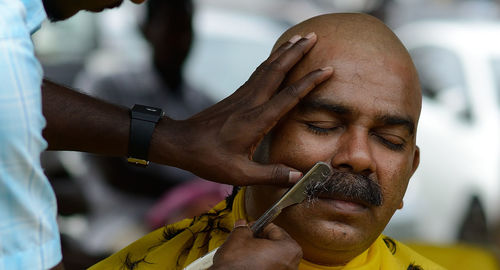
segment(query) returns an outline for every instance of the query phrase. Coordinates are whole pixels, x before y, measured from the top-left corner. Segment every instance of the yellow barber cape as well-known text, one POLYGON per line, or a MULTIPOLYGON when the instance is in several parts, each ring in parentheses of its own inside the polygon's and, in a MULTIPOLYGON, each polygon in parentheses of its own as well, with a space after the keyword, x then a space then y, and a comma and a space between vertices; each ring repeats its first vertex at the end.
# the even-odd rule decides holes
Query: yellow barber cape
MULTIPOLYGON (((140 239, 113 255, 90 268, 91 270, 110 269, 132 270, 153 269, 171 270, 182 269, 198 258, 221 245, 232 229, 235 220, 246 219, 244 203, 244 189, 241 189, 234 198, 229 198, 221 202, 207 213, 193 219, 187 219, 157 230, 140 239)), ((388 237, 381 235, 366 251, 344 266, 338 267, 327 267, 313 264, 303 259, 299 266, 299 270, 338 269, 349 269, 366 270, 371 269, 424 270, 445 269, 420 255, 404 245, 388 237)))

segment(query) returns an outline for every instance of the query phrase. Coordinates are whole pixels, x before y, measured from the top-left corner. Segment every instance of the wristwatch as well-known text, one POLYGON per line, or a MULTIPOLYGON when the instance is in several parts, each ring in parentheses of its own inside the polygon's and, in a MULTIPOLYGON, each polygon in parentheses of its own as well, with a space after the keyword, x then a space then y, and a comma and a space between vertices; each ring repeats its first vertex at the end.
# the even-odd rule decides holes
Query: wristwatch
POLYGON ((130 134, 129 139, 128 156, 127 160, 128 162, 136 165, 145 167, 149 164, 148 157, 150 142, 156 125, 164 114, 162 109, 143 105, 135 104, 131 110, 130 134))

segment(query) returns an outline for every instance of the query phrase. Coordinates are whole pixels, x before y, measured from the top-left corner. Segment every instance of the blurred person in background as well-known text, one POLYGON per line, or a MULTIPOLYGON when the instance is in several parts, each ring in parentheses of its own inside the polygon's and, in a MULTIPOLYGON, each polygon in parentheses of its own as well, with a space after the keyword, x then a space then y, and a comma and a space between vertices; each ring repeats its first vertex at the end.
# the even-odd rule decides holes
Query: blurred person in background
MULTIPOLYGON (((31 35, 39 28, 46 15, 53 21, 69 18, 81 10, 98 12, 122 4, 119 0, 99 1, 36 0, 0 0, 0 129, 1 147, 0 156, 0 236, 1 242, 0 267, 4 269, 62 269, 59 234, 56 222, 56 206, 54 194, 40 165, 40 154, 48 145, 48 150, 66 150, 83 151, 114 156, 126 156, 130 147, 137 147, 129 137, 131 117, 129 109, 102 101, 76 92, 68 88, 43 79, 43 73, 34 53, 31 35)), ((158 118, 149 137, 146 158, 154 162, 180 167, 215 181, 236 184, 268 183, 290 185, 301 176, 301 172, 281 164, 262 166, 250 160, 255 146, 274 124, 306 94, 332 74, 332 69, 321 69, 313 71, 294 84, 284 88, 275 95, 286 73, 315 44, 316 36, 308 38, 294 37, 261 65, 255 74, 234 95, 187 120, 175 120, 158 114, 159 109, 145 110, 156 113, 158 118), (229 164, 228 160, 238 160, 229 164)), ((267 257, 262 255, 270 253, 296 263, 301 253, 295 242, 277 227, 273 227, 274 234, 264 239, 255 239, 248 235, 236 234, 230 244, 246 249, 254 255, 237 259, 253 263, 256 257, 265 265, 267 257), (247 249, 242 240, 256 244, 259 249, 247 249)), ((138 4, 143 0, 132 0, 138 4)))
MULTIPOLYGON (((166 114, 175 119, 185 119, 215 103, 202 92, 194 88, 183 78, 183 67, 192 45, 193 33, 192 23, 193 13, 193 1, 176 0, 172 1, 151 0, 146 3, 145 19, 140 28, 144 37, 151 46, 151 58, 147 65, 132 67, 125 72, 103 76, 92 72, 82 73, 77 81, 76 87, 85 91, 89 94, 113 103, 131 107, 137 103, 162 108, 166 114)), ((190 217, 202 212, 222 199, 229 187, 196 178, 192 173, 173 167, 151 164, 147 170, 128 164, 125 159, 118 158, 95 156, 88 156, 91 174, 83 179, 85 183, 95 177, 96 171, 102 179, 130 196, 142 195, 150 199, 156 198, 172 187, 190 180, 196 181, 200 185, 190 184, 191 188, 185 190, 187 197, 190 191, 197 193, 196 197, 183 202, 192 205, 184 207, 194 211, 176 211, 184 213, 176 218, 190 217), (204 199, 204 194, 214 199, 204 199), (203 205, 195 206, 199 202, 203 201, 203 205), (196 191, 203 186, 201 193, 196 191)), ((165 222, 165 217, 156 217, 152 214, 151 218, 157 220, 152 225, 156 227, 165 222)), ((173 207, 175 203, 179 208, 179 202, 169 202, 169 208, 173 207)), ((136 216, 132 220, 139 221, 136 216)))
MULTIPOLYGON (((215 103, 205 95, 191 86, 184 79, 182 73, 183 66, 191 46, 193 32, 191 23, 192 19, 193 7, 192 2, 179 0, 171 1, 152 0, 146 2, 146 16, 141 30, 152 49, 152 54, 150 65, 146 66, 132 67, 121 73, 103 77, 91 72, 80 75, 75 86, 91 95, 116 104, 131 107, 135 104, 147 104, 151 106, 162 108, 166 114, 175 119, 185 119, 215 103)), ((151 164, 147 170, 132 166, 120 158, 96 157, 91 160, 103 174, 105 179, 120 189, 153 197, 157 197, 165 190, 177 184, 194 178, 193 174, 174 167, 151 164)))

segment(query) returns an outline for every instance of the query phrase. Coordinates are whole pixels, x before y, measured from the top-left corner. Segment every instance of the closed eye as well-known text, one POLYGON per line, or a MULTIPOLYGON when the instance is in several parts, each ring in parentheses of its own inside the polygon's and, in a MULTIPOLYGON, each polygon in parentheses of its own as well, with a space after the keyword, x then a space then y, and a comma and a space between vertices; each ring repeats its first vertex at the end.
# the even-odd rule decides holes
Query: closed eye
POLYGON ((381 134, 374 133, 375 138, 382 144, 390 150, 400 152, 405 150, 406 145, 406 141, 398 137, 393 135, 389 135, 381 134))
POLYGON ((338 126, 327 126, 323 124, 319 123, 305 123, 307 127, 308 130, 317 135, 327 135, 340 127, 338 126))

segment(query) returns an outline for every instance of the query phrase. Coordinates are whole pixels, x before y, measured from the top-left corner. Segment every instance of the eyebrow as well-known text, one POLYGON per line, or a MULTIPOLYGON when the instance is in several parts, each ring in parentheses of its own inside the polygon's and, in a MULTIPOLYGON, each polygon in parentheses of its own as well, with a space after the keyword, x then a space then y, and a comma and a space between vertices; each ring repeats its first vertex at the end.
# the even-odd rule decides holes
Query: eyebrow
POLYGON ((306 113, 312 111, 324 110, 327 111, 340 115, 350 115, 354 113, 354 111, 350 108, 346 106, 339 104, 335 104, 318 100, 306 100, 308 99, 301 101, 298 106, 299 110, 304 113, 306 113))
MULTIPOLYGON (((307 99, 300 102, 298 108, 300 112, 305 113, 313 111, 323 110, 342 116, 347 116, 352 115, 357 111, 351 107, 340 104, 337 104, 317 99, 315 100, 307 100, 307 99)), ((375 116, 375 121, 383 125, 390 126, 402 126, 408 131, 410 135, 413 135, 415 130, 415 123, 411 118, 407 116, 403 116, 387 114, 382 114, 382 113, 375 116)))
POLYGON ((376 121, 388 126, 401 126, 405 127, 408 131, 410 135, 414 135, 415 126, 414 122, 411 118, 407 117, 396 116, 392 115, 385 114, 376 116, 376 121))

